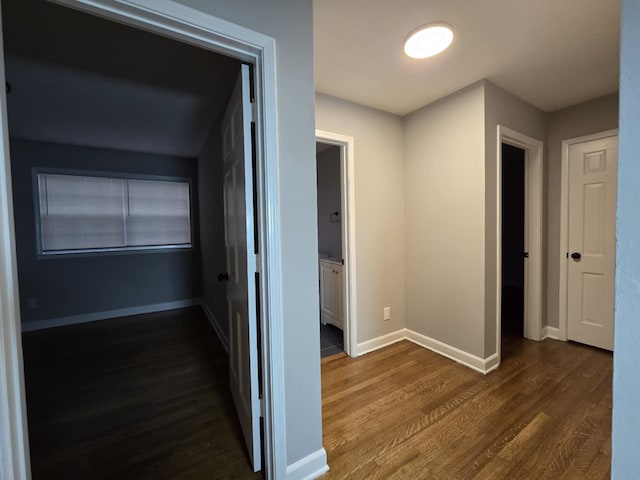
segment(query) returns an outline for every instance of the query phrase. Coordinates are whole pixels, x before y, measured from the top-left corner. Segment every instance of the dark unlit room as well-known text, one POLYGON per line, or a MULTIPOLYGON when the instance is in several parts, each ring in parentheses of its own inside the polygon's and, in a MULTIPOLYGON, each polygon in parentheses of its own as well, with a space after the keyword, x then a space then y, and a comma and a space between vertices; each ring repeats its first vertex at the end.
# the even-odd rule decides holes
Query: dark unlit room
POLYGON ((254 0, 1 0, 0 183, 0 480, 223 479, 308 480, 635 479, 640 468, 639 364, 640 256, 639 182, 640 126, 640 4, 632 0, 514 2, 510 1, 254 0))

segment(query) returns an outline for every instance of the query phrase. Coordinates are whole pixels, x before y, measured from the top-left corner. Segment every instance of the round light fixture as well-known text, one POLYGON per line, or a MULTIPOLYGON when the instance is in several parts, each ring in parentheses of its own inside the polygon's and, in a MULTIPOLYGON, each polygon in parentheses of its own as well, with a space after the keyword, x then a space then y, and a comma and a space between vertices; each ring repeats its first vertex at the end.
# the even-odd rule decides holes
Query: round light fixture
POLYGON ((421 27, 409 35, 404 45, 404 52, 410 57, 420 59, 431 57, 440 53, 450 46, 454 37, 452 27, 444 23, 431 23, 421 27))

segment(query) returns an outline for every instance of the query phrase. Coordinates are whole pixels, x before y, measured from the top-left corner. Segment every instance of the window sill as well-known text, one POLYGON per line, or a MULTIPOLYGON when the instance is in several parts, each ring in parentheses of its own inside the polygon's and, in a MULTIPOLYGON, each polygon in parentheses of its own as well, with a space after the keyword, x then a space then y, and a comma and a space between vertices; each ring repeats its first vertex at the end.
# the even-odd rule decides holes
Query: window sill
POLYGON ((63 259, 108 256, 135 255, 142 254, 175 253, 186 253, 194 251, 193 245, 189 245, 169 246, 147 247, 134 247, 103 249, 96 249, 70 250, 40 253, 36 256, 38 260, 63 259))

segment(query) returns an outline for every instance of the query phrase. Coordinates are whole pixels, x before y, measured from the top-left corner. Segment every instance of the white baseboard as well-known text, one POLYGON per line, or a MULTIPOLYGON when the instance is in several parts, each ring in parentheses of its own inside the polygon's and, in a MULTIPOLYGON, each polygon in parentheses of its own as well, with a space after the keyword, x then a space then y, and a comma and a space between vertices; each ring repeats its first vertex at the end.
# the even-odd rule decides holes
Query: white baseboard
POLYGON ((311 480, 317 478, 329 470, 327 463, 326 449, 322 448, 286 467, 286 480, 311 480))
POLYGON ((354 356, 360 356, 406 339, 405 329, 401 329, 394 332, 357 344, 357 349, 354 356))
POLYGON ((558 340, 560 339, 559 330, 558 328, 549 326, 546 326, 542 328, 542 338, 543 340, 547 338, 558 340))
POLYGON ((28 322, 23 322, 21 326, 23 332, 35 331, 45 329, 78 324, 110 319, 122 317, 170 310, 200 305, 202 304, 202 299, 189 299, 183 300, 147 305, 83 314, 28 322))
POLYGON ((498 354, 496 353, 484 359, 434 339, 408 329, 401 329, 391 333, 357 344, 357 356, 372 352, 403 340, 408 340, 415 344, 439 354, 481 373, 486 374, 496 369, 499 365, 499 361, 498 354))
POLYGON ((205 314, 227 353, 229 353, 229 339, 227 335, 225 335, 218 321, 209 308, 207 304, 203 301, 201 305, 205 314))
POLYGON ((498 368, 500 364, 500 359, 498 355, 498 353, 494 353, 494 354, 490 356, 483 360, 484 364, 484 369, 481 373, 487 374, 498 368))
POLYGON ((485 374, 489 372, 489 368, 493 369, 497 367, 497 354, 492 355, 486 359, 484 359, 437 340, 407 329, 407 339, 416 344, 446 357, 481 373, 485 374))

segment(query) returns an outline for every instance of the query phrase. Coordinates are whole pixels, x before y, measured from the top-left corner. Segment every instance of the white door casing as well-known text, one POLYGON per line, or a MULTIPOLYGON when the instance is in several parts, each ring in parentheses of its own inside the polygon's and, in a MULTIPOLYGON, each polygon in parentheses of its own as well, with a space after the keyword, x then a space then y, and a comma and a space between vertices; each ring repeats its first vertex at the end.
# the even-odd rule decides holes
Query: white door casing
POLYGON ((496 204, 496 285, 496 344, 497 354, 489 369, 495 368, 499 365, 501 354, 501 308, 502 296, 501 292, 502 278, 502 246, 501 242, 502 234, 502 144, 504 143, 523 149, 525 153, 525 249, 529 255, 525 260, 525 287, 524 336, 529 339, 537 341, 543 339, 542 314, 542 217, 543 163, 543 142, 498 124, 497 131, 497 168, 496 189, 497 193, 496 204))
MULTIPOLYGON (((9 158, 9 136, 8 131, 6 90, 0 91, 0 258, 0 479, 24 480, 31 477, 26 410, 26 400, 22 360, 21 325, 18 289, 17 267, 10 163, 9 158)), ((3 85, 5 81, 4 53, 1 16, 0 17, 0 81, 3 85)))
POLYGON ((357 346, 357 291, 356 284, 357 280, 356 265, 355 192, 355 165, 354 138, 348 135, 320 130, 316 130, 316 141, 340 147, 341 155, 341 181, 342 235, 342 249, 344 261, 342 272, 342 311, 344 342, 345 353, 350 356, 356 356, 358 351, 357 346))
POLYGON ((222 143, 223 147, 225 242, 228 279, 227 284, 227 295, 229 319, 229 353, 230 387, 254 471, 261 470, 260 419, 260 403, 258 382, 257 313, 255 279, 257 268, 254 233, 251 120, 251 109, 249 75, 249 66, 242 65, 238 79, 229 100, 222 124, 222 143))
POLYGON ((617 135, 603 138, 570 144, 568 155, 568 211, 567 288, 567 339, 613 351, 614 312, 615 234, 617 178, 617 135))

